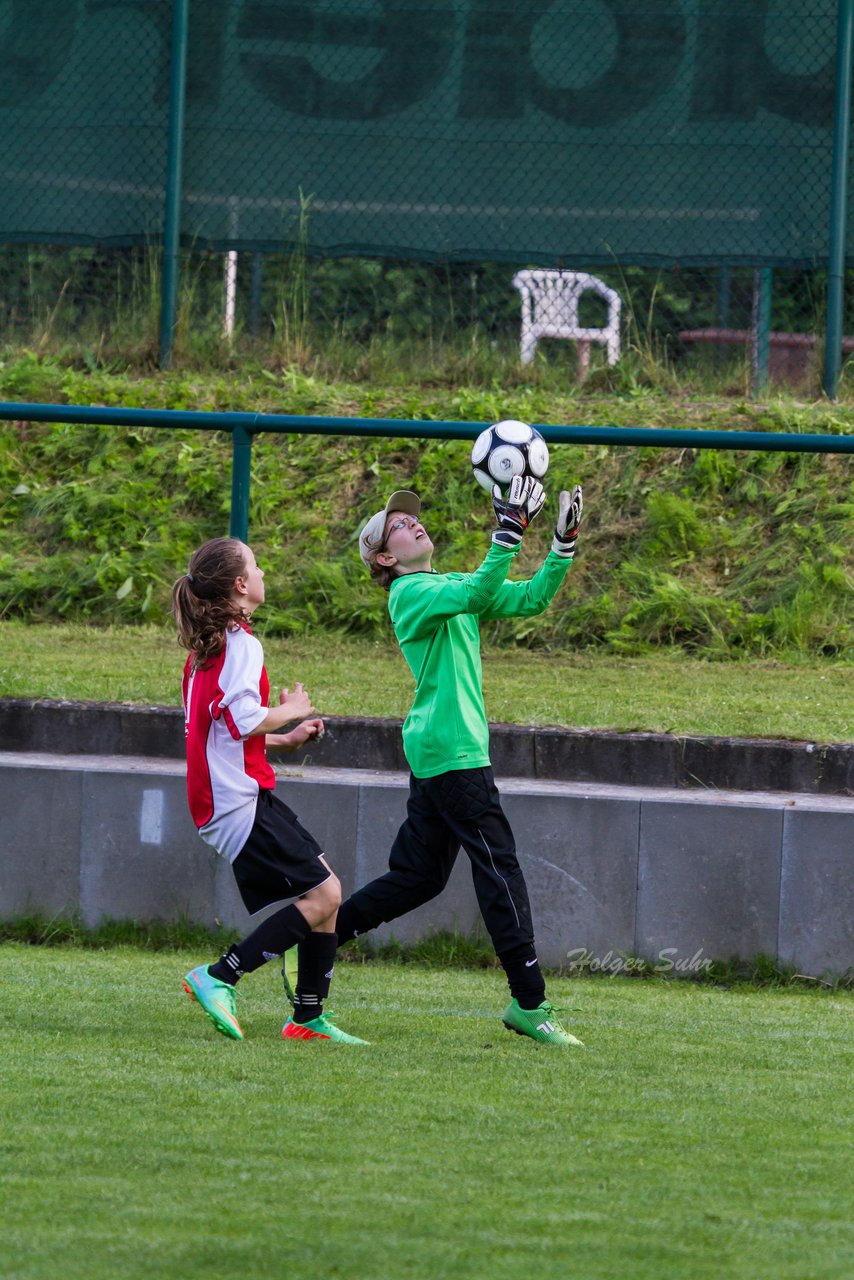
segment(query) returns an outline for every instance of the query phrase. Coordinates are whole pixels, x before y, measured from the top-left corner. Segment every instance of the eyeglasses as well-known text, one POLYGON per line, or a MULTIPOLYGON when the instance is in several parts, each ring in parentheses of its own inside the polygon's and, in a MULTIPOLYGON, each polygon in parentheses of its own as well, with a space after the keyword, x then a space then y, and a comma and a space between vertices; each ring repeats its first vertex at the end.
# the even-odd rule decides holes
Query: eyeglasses
POLYGON ((417 527, 420 521, 415 517, 405 517, 395 520, 384 532, 381 543, 376 552, 385 551, 388 539, 394 533, 402 530, 408 527, 413 528, 417 527))
POLYGON ((413 517, 405 517, 395 521, 391 524, 386 532, 386 539, 393 533, 408 527, 415 528, 419 521, 413 517))

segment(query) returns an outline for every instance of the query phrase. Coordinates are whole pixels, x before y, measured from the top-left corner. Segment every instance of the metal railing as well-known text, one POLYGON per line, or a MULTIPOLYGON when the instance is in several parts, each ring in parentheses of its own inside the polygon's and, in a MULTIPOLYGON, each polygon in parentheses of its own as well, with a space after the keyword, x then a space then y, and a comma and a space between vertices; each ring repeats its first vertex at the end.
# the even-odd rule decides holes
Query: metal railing
MULTIPOLYGON (((230 535, 247 542, 253 436, 268 433, 399 438, 404 439, 473 439, 490 423, 462 421, 429 421, 229 412, 100 407, 0 401, 0 420, 111 426, 228 431, 232 437, 232 466, 230 535)), ((680 448, 854 454, 854 435, 659 428, 541 424, 535 424, 549 444, 581 444, 663 448, 680 448)))

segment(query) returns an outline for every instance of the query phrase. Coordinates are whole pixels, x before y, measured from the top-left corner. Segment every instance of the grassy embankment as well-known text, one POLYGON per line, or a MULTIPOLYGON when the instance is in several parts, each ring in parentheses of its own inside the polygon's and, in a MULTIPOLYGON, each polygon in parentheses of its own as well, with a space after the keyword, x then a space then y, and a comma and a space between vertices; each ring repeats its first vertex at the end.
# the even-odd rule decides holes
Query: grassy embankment
MULTIPOLYGON (((579 554, 567 585, 543 617, 495 624, 485 630, 490 715, 496 720, 832 739, 852 737, 846 685, 854 655, 854 484, 850 456, 558 446, 553 449, 550 483, 584 482, 586 509, 579 554)), ((171 702, 175 656, 165 635, 170 584, 197 543, 228 528, 230 440, 222 434, 36 426, 23 422, 0 427, 0 617, 6 625, 1 687, 5 693, 171 702), (17 631, 18 623, 153 626, 139 636, 141 663, 134 667, 121 632, 107 633, 83 655, 73 653, 87 632, 17 631)), ((303 675, 328 713, 402 714, 409 680, 390 648, 384 598, 363 574, 355 549, 359 524, 396 484, 421 490, 439 567, 474 568, 483 553, 490 524, 488 501, 471 480, 465 442, 262 437, 254 449, 250 537, 267 571, 268 603, 261 619, 275 677, 285 683, 303 675)), ((510 369, 503 383, 458 385, 437 374, 333 383, 293 367, 145 374, 66 367, 57 359, 9 352, 0 373, 0 396, 10 399, 484 421, 515 415, 534 421, 851 433, 852 407, 774 397, 763 403, 617 381, 578 390, 546 368, 510 369)), ((522 550, 520 573, 533 571, 548 544, 553 498, 522 550)))

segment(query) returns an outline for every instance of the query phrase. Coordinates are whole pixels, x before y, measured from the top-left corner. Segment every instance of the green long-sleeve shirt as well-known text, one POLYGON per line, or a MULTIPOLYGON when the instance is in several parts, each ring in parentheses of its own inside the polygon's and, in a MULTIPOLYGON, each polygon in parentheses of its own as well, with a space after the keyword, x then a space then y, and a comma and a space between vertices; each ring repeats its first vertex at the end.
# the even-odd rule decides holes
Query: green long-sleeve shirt
POLYGON ((414 776, 425 779, 452 770, 486 767, 489 763, 489 727, 483 701, 479 619, 534 615, 546 609, 563 580, 571 560, 550 553, 537 573, 529 580, 513 583, 504 581, 515 552, 493 544, 480 567, 473 574, 420 572, 402 575, 391 582, 389 612, 401 650, 415 678, 415 697, 403 727, 404 752, 414 776))

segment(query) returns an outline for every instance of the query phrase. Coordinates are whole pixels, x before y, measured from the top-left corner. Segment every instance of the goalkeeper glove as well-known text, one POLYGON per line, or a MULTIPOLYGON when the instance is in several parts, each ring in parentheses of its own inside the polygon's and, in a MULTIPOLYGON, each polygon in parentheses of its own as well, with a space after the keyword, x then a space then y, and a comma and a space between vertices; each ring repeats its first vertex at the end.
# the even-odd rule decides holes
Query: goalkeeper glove
POLYGON ((498 484, 493 486, 492 499, 498 527, 493 531, 492 542, 510 549, 518 546, 524 533, 530 522, 541 509, 545 501, 545 493, 542 485, 531 477, 514 476, 506 500, 502 495, 498 484))
POLYGON ((582 515, 582 489, 580 485, 575 485, 571 493, 563 490, 559 495, 559 513, 551 550, 560 557, 572 559, 575 553, 578 531, 582 515))

